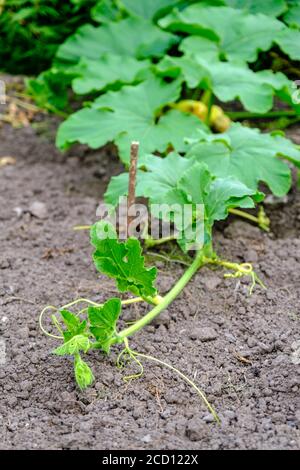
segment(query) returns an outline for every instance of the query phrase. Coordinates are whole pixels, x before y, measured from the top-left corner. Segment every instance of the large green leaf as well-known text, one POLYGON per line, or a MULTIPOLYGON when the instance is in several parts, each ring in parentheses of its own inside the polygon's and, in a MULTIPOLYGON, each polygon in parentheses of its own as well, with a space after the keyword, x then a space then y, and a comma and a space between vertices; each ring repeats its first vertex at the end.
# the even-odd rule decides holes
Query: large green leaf
POLYGON ((125 242, 119 242, 114 227, 106 221, 102 220, 94 225, 91 230, 91 243, 96 249, 93 255, 94 262, 97 269, 104 274, 116 280, 119 291, 122 292, 129 291, 136 295, 144 297, 151 297, 155 296, 157 292, 153 284, 156 278, 157 271, 156 268, 146 268, 144 264, 144 258, 141 254, 142 248, 139 241, 134 238, 130 238, 125 242))
MULTIPOLYGON (((270 110, 273 106, 273 96, 280 90, 291 88, 291 84, 287 77, 281 73, 274 74, 272 71, 266 71, 255 73, 245 64, 236 64, 228 62, 221 62, 217 60, 203 60, 200 54, 194 55, 186 54, 185 56, 178 58, 167 56, 158 64, 157 68, 160 73, 174 77, 181 74, 190 88, 196 88, 200 85, 204 88, 210 88, 220 101, 227 102, 239 98, 246 110, 260 113, 264 113, 270 110)), ((202 43, 202 38, 192 37, 187 40, 193 40, 193 50, 199 38, 202 43)), ((188 51, 187 43, 184 43, 182 48, 188 51)))
MULTIPOLYGON (((144 170, 138 170, 137 174, 136 195, 139 197, 151 197, 154 203, 164 197, 165 193, 169 191, 170 185, 174 184, 178 181, 178 177, 191 166, 190 160, 178 157, 177 153, 171 152, 168 157, 163 159, 150 155, 146 155, 140 163, 140 167, 144 170), (155 181, 151 173, 152 171, 155 175, 155 181)), ((105 202, 115 207, 119 204, 120 198, 128 194, 128 173, 123 173, 117 176, 112 177, 105 194, 105 202)), ((205 142, 203 139, 202 146, 203 153, 209 158, 216 161, 220 159, 224 158, 224 153, 229 153, 229 148, 225 146, 223 141, 205 142)), ((201 134, 204 139, 204 133, 201 134)))
POLYGON ((200 60, 204 60, 214 62, 218 62, 221 54, 219 45, 218 43, 207 38, 200 36, 192 35, 188 36, 182 40, 179 46, 179 50, 187 56, 194 58, 199 58, 200 60))
MULTIPOLYGON (((215 179, 210 173, 206 164, 184 158, 175 153, 171 153, 167 157, 163 158, 152 156, 145 157, 143 167, 148 171, 141 171, 138 175, 138 195, 149 198, 150 208, 153 215, 167 221, 173 221, 179 233, 178 240, 179 245, 185 250, 193 248, 196 241, 200 243, 210 240, 211 230, 215 220, 220 220, 226 218, 230 207, 254 207, 253 197, 258 200, 262 199, 255 189, 249 189, 241 182, 232 178, 215 179), (185 218, 183 223, 183 210, 188 207, 194 215, 192 221, 185 218), (199 204, 204 205, 204 213, 202 208, 198 208, 199 204), (197 238, 202 232, 203 237, 197 240, 197 238)), ((125 180, 124 175, 120 177, 125 180)))
POLYGON ((299 46, 300 42, 300 30, 290 28, 286 28, 280 32, 275 36, 274 40, 285 53, 293 60, 300 60, 300 50, 299 46))
MULTIPOLYGON (((111 21, 118 21, 128 15, 139 17, 149 20, 156 20, 167 13, 175 6, 180 9, 184 9, 188 5, 197 1, 198 0, 119 0, 116 2, 113 0, 98 0, 97 4, 92 8, 91 15, 94 20, 103 23, 111 21)), ((222 0, 206 0, 205 3, 214 5, 218 4, 222 4, 222 0)))
POLYGON ((72 85, 74 91, 79 94, 86 94, 96 90, 101 90, 112 84, 129 84, 135 80, 140 72, 150 67, 150 62, 147 60, 140 61, 132 57, 122 56, 111 54, 105 54, 97 60, 83 58, 76 68, 78 77, 73 80, 72 85))
POLYGON ((282 196, 287 193, 290 188, 291 182, 291 176, 289 167, 277 157, 282 156, 300 164, 300 152, 295 148, 291 142, 279 135, 262 134, 257 130, 244 127, 238 124, 231 127, 227 133, 213 136, 211 137, 211 141, 222 141, 224 138, 224 152, 223 157, 219 154, 218 159, 212 155, 207 154, 207 138, 204 134, 202 141, 192 146, 188 152, 187 157, 197 161, 206 163, 210 171, 215 175, 223 178, 227 176, 233 177, 240 181, 253 190, 258 188, 259 181, 267 184, 273 193, 278 196, 282 196), (206 145, 202 148, 204 141, 206 145))
POLYGON ((112 0, 99 0, 96 4, 91 10, 91 18, 95 21, 101 23, 108 23, 112 21, 118 21, 124 18, 124 11, 119 8, 116 3, 112 0))
POLYGON ((252 62, 256 60, 259 52, 269 50, 276 34, 284 28, 284 24, 275 19, 262 14, 252 15, 239 10, 228 7, 207 7, 199 3, 191 6, 182 11, 175 10, 159 21, 160 26, 175 31, 186 32, 208 38, 218 43, 220 56, 225 57, 229 60, 242 60, 252 62))
POLYGON ((224 3, 233 8, 240 9, 248 12, 252 14, 262 13, 269 16, 278 17, 287 10, 287 3, 283 0, 224 0, 224 3))
POLYGON ((109 342, 112 336, 116 331, 116 327, 117 321, 120 315, 121 309, 121 303, 120 299, 116 298, 112 298, 106 302, 103 306, 99 307, 88 307, 88 315, 90 323, 90 330, 93 335, 96 339, 101 345, 101 347, 105 352, 109 352, 109 342))
POLYGON ((289 26, 294 27, 300 28, 300 3, 297 5, 291 6, 287 12, 284 16, 284 20, 289 26))
POLYGON ((226 102, 238 98, 246 109, 253 112, 264 113, 273 108, 273 97, 277 91, 289 87, 291 82, 281 73, 274 74, 270 71, 254 73, 248 67, 229 63, 220 63, 212 64, 205 63, 205 67, 209 70, 211 76, 213 93, 222 101, 226 102))
MULTIPOLYGON (((137 195, 149 198, 150 208, 153 215, 166 221, 173 221, 179 233, 178 240, 179 245, 185 250, 193 248, 198 236, 203 231, 202 242, 210 240, 211 230, 215 220, 221 220, 226 218, 230 207, 254 207, 254 201, 260 201, 262 197, 255 189, 249 188, 243 183, 232 177, 219 178, 215 179, 209 171, 207 165, 196 158, 193 160, 182 157, 174 152, 163 158, 152 156, 145 157, 143 164, 144 171, 138 173, 137 195), (189 207, 195 217, 191 223, 188 219, 184 219, 186 223, 182 224, 183 220, 182 213, 183 209, 189 207), (204 205, 204 212, 198 208, 199 203, 204 205)), ((118 198, 126 193, 126 184, 129 179, 126 173, 113 178, 104 199, 110 203, 117 203, 118 198)), ((226 152, 226 146, 222 143, 207 143, 205 154, 216 160, 222 156, 221 151, 226 152)))
MULTIPOLYGON (((178 196, 184 192, 185 198, 185 203, 191 202, 197 204, 204 204, 205 208, 205 223, 211 228, 216 220, 222 220, 227 217, 229 208, 242 206, 245 207, 245 199, 247 202, 247 207, 254 207, 254 202, 250 196, 254 197, 254 200, 261 200, 261 195, 254 190, 250 189, 239 181, 231 177, 214 179, 209 172, 206 164, 195 162, 188 169, 180 178, 176 185, 176 189, 165 195, 164 199, 171 203, 176 192, 178 196)), ((174 197, 174 203, 180 201, 179 197, 176 202, 174 197)))
POLYGON ((160 16, 164 14, 174 6, 182 2, 179 0, 139 0, 141 1, 133 0, 120 0, 128 12, 139 17, 151 20, 160 16))
POLYGON ((180 77, 187 83, 188 87, 194 89, 200 86, 204 88, 211 88, 212 84, 210 74, 207 68, 200 64, 192 57, 185 56, 179 57, 165 56, 156 66, 156 71, 158 75, 162 76, 175 78, 180 77))
POLYGON ((57 137, 57 145, 61 148, 66 148, 71 144, 77 141, 95 148, 102 146, 110 141, 114 141, 119 149, 120 156, 125 163, 129 162, 130 145, 132 140, 140 142, 140 156, 156 151, 164 152, 171 145, 179 151, 182 150, 184 138, 193 136, 197 130, 205 127, 197 117, 172 110, 159 118, 159 112, 166 105, 175 101, 179 98, 181 90, 181 81, 175 81, 168 84, 154 77, 136 86, 125 86, 119 91, 106 93, 96 100, 90 109, 84 109, 72 115, 60 126, 57 137))
POLYGON ((92 59, 97 59, 105 53, 110 53, 125 56, 129 56, 138 58, 159 57, 170 47, 178 41, 177 37, 161 30, 149 21, 139 18, 133 18, 129 17, 119 22, 105 24, 101 26, 97 27, 87 24, 78 29, 76 33, 68 38, 59 48, 57 52, 57 59, 66 62, 78 62, 83 56, 92 59))

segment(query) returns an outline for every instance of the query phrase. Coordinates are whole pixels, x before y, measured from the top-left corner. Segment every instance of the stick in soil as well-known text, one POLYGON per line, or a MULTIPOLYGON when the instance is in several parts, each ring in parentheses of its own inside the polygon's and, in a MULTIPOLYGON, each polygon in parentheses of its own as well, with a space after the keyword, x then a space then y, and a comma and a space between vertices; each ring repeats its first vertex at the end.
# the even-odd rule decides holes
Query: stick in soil
POLYGON ((137 165, 139 146, 139 142, 135 141, 131 142, 130 157, 129 181, 128 191, 127 210, 127 236, 129 237, 131 236, 130 229, 130 223, 134 220, 134 216, 130 215, 130 208, 135 204, 136 196, 135 192, 136 188, 136 181, 137 165))

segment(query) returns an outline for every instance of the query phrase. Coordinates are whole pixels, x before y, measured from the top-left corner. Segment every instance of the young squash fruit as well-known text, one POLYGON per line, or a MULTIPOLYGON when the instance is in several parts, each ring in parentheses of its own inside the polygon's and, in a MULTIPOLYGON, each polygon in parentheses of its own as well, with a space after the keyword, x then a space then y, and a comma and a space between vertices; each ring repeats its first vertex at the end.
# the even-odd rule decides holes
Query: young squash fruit
MULTIPOLYGON (((208 108, 206 104, 200 101, 192 100, 183 100, 173 105, 173 107, 183 112, 190 113, 196 115, 201 121, 206 122, 208 112, 208 108)), ((222 133, 228 130, 230 126, 231 122, 228 116, 224 112, 222 108, 216 105, 212 105, 210 112, 209 121, 209 126, 217 132, 222 133)))

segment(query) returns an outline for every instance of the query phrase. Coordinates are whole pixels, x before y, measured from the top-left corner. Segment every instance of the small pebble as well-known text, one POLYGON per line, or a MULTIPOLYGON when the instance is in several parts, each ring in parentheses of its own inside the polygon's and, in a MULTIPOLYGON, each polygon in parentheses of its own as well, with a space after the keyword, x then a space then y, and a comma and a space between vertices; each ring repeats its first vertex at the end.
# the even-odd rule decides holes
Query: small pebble
POLYGON ((211 341, 216 339, 218 335, 214 329, 210 327, 203 327, 201 328, 194 328, 192 332, 190 333, 189 337, 192 339, 198 339, 203 342, 211 341))
POLYGON ((29 335, 29 328, 26 326, 19 329, 19 334, 20 338, 25 339, 27 339, 29 335))
POLYGON ((34 216, 40 219, 44 219, 47 218, 48 213, 47 208, 47 206, 43 203, 39 201, 34 201, 29 207, 29 212, 34 216))
POLYGON ((214 418, 211 414, 207 414, 209 415, 204 416, 203 420, 205 421, 203 422, 209 423, 214 422, 214 418))
POLYGON ((170 319, 170 314, 168 310, 164 310, 161 314, 157 316, 153 322, 153 325, 157 326, 158 325, 167 325, 170 323, 171 317, 170 319))
POLYGON ((206 289, 210 291, 212 291, 216 289, 221 283, 222 282, 222 278, 220 276, 216 276, 214 277, 210 277, 204 280, 204 284, 206 289))

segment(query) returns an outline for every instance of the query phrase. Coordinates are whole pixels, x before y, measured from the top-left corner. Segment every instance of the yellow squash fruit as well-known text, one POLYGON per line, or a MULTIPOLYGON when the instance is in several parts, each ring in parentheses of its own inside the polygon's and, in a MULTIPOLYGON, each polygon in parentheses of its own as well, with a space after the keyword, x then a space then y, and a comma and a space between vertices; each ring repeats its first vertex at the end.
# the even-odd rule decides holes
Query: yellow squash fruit
POLYGON ((211 109, 210 120, 209 124, 215 131, 221 133, 225 132, 229 128, 231 123, 230 119, 224 112, 222 108, 216 105, 213 105, 211 109))
MULTIPOLYGON (((208 108, 203 102, 194 100, 183 100, 174 104, 173 107, 183 112, 190 113, 196 115, 201 121, 205 122, 207 118, 208 108)), ((214 104, 211 108, 209 124, 214 130, 221 133, 226 131, 230 126, 231 122, 228 116, 227 117, 222 108, 214 104)))
POLYGON ((175 103, 174 108, 179 110, 183 112, 191 113, 195 115, 200 119, 203 121, 205 121, 207 114, 207 106, 203 103, 199 101, 191 100, 182 100, 181 102, 175 103))

